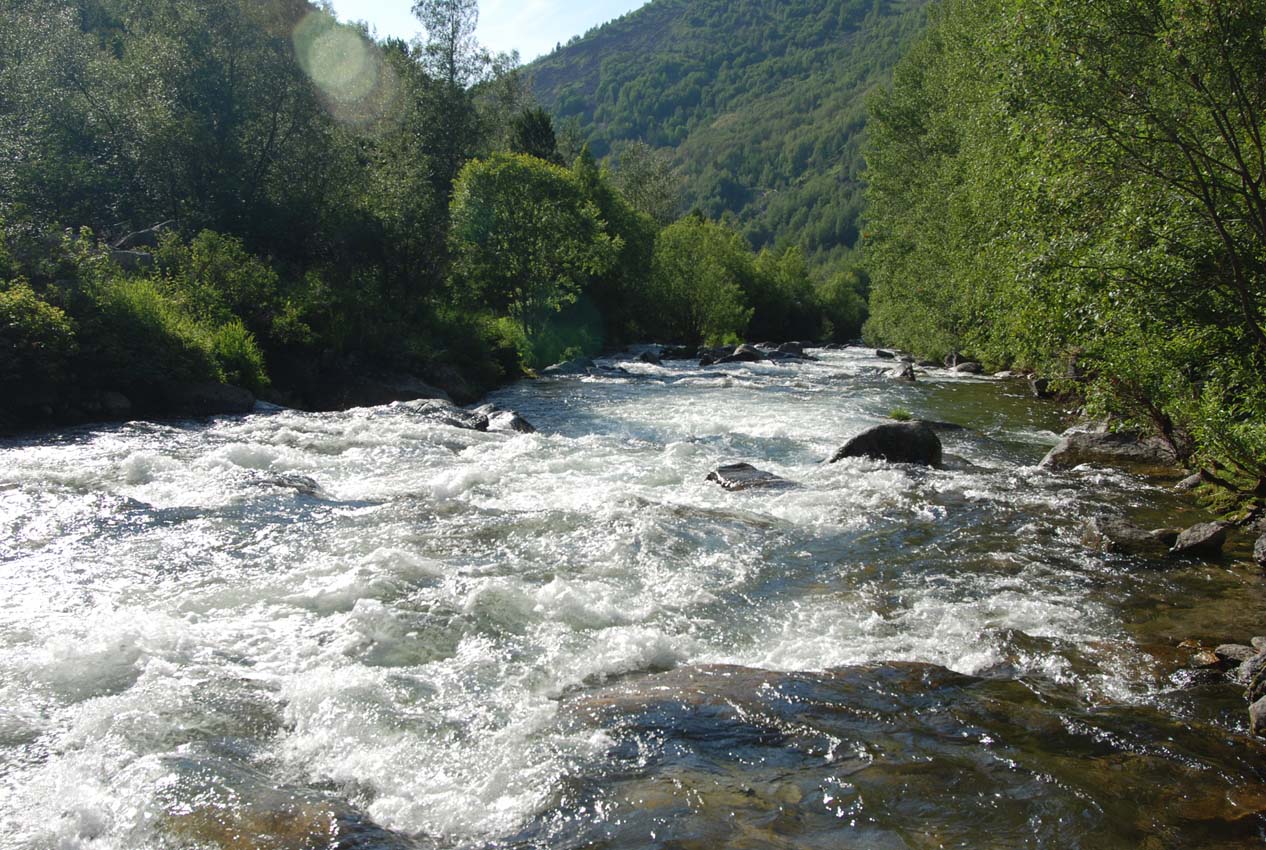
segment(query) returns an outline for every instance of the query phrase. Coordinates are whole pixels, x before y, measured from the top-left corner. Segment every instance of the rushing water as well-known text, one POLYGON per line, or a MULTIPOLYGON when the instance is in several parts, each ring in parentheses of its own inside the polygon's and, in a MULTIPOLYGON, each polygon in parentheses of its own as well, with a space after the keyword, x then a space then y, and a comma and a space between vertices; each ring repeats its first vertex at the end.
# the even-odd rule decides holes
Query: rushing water
POLYGON ((1183 509, 1161 485, 1105 470, 1051 473, 1036 466, 1062 426, 1058 411, 1005 382, 935 374, 910 387, 890 381, 866 351, 820 352, 820 363, 712 366, 603 361, 627 370, 519 384, 494 399, 532 420, 540 434, 477 433, 432 422, 408 404, 330 414, 276 412, 207 422, 93 427, 0 446, 0 848, 232 848, 866 848, 1220 848, 1260 846, 1266 826, 1266 751, 1247 736, 1241 691, 1218 673, 1192 671, 1182 639, 1244 640, 1266 627, 1262 579, 1243 563, 1160 565, 1088 552, 1077 541, 1084 516, 1121 513, 1169 525, 1183 509), (822 464, 837 446, 896 407, 969 427, 946 435, 947 468, 933 471, 861 461, 822 464), (800 483, 792 489, 729 493, 703 479, 718 464, 746 461, 800 483))

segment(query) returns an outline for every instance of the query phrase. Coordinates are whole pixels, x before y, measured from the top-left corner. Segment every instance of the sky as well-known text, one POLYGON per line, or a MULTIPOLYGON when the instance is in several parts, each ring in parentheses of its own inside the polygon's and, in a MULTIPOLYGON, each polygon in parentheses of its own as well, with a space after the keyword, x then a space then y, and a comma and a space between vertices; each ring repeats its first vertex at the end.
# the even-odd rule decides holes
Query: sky
MULTIPOLYGON (((643 5, 646 0, 525 0, 481 0, 478 36, 481 43, 493 52, 507 52, 517 49, 525 62, 551 51, 557 43, 565 43, 574 35, 579 35, 596 25, 606 22, 643 5)), ((418 32, 419 26, 411 14, 412 0, 332 0, 340 19, 347 21, 365 20, 375 28, 379 37, 395 36, 410 39, 418 32)))

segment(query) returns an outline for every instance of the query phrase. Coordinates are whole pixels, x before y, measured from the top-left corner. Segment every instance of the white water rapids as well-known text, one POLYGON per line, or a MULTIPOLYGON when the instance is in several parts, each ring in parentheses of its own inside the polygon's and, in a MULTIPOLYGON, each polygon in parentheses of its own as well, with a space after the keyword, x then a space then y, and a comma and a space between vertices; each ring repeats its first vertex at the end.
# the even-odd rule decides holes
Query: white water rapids
POLYGON ((1022 386, 939 373, 910 387, 890 381, 870 352, 848 349, 805 364, 649 365, 622 358, 595 375, 521 383, 493 397, 537 425, 539 434, 480 433, 431 422, 408 404, 330 414, 279 411, 200 422, 98 426, 0 444, 0 849, 114 850, 204 846, 171 835, 171 820, 209 805, 230 808, 270 789, 305 789, 345 803, 385 830, 444 847, 494 847, 557 803, 560 786, 599 768, 613 744, 611 732, 559 721, 561 699, 625 675, 714 662, 781 671, 815 671, 876 661, 922 661, 963 673, 1045 676, 1097 701, 1147 702, 1158 687, 1133 645, 1132 614, 1117 601, 1156 577, 1115 578, 1110 565, 1075 546, 1078 518, 1100 508, 1147 505, 1157 489, 1122 474, 1087 471, 1061 477, 1036 467, 1059 427, 1058 410, 1025 397, 1022 386), (823 464, 837 447, 896 407, 971 427, 943 434, 949 463, 935 472, 862 460, 823 464), (795 489, 732 493, 704 480, 716 466, 742 460, 797 482, 795 489))

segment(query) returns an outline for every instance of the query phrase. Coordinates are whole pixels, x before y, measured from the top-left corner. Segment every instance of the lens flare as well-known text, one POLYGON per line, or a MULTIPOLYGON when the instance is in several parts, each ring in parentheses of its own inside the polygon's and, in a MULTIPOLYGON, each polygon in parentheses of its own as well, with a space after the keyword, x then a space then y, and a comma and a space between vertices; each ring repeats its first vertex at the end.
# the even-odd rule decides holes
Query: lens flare
POLYGON ((341 24, 325 12, 313 12, 306 16, 295 29, 293 38, 297 58, 302 68, 318 89, 327 108, 341 122, 363 127, 374 127, 390 117, 393 112, 398 91, 397 78, 376 44, 356 28, 341 24))

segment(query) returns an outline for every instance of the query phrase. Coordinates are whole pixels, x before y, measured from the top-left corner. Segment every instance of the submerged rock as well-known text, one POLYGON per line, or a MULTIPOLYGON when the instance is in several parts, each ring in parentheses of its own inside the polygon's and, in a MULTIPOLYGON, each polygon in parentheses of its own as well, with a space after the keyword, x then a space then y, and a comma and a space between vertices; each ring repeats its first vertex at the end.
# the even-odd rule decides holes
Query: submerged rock
POLYGON ((834 455, 830 462, 834 463, 848 457, 866 457, 896 463, 908 463, 936 467, 941 465, 943 450, 941 441, 932 428, 921 422, 883 424, 870 429, 852 439, 834 455))
POLYGON ((892 370, 889 374, 894 380, 911 383, 913 383, 917 380, 914 368, 912 364, 906 364, 899 368, 892 370))
POLYGON ((468 430, 485 431, 489 430, 490 424, 489 416, 479 411, 469 411, 442 400, 426 400, 422 401, 409 402, 402 405, 414 413, 434 422, 452 427, 468 430))
POLYGON ((1169 531, 1164 529, 1149 531, 1125 520, 1114 518, 1091 518, 1083 524, 1082 543, 1091 548, 1101 551, 1121 554, 1164 555, 1174 543, 1169 531))
POLYGON ((747 463, 741 463, 721 467, 709 474, 706 480, 720 484, 725 489, 731 491, 739 491, 756 488, 783 487, 792 486, 792 482, 768 472, 759 469, 747 463))
POLYGON ((1172 553, 1179 555, 1215 558, 1221 555, 1232 524, 1224 522, 1200 523, 1182 532, 1174 543, 1172 553))
POLYGON ((498 408, 494 405, 488 404, 473 409, 471 412, 486 418, 488 431, 507 432, 514 432, 526 434, 536 433, 537 429, 529 422, 515 411, 498 408))
POLYGON ((1041 463, 1043 467, 1057 469, 1068 469, 1084 464, 1098 464, 1125 468, 1142 472, 1157 472, 1172 471, 1178 460, 1172 448, 1158 438, 1145 438, 1133 433, 1103 433, 1073 432, 1066 435, 1041 463))

